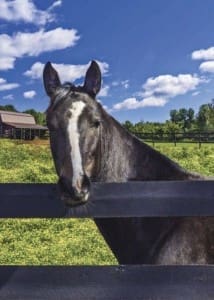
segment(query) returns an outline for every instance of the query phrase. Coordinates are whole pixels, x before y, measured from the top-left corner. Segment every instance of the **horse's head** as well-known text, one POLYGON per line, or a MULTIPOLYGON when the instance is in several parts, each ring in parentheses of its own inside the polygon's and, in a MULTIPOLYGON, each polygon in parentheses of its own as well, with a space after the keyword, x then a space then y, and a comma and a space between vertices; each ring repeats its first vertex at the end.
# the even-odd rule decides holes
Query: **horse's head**
POLYGON ((43 76, 45 89, 51 101, 47 113, 47 123, 50 133, 50 139, 52 154, 59 179, 58 183, 60 191, 61 198, 66 205, 73 206, 79 205, 87 202, 90 190, 90 178, 96 168, 96 162, 95 157, 99 147, 100 128, 101 116, 101 106, 95 99, 96 95, 99 91, 101 86, 101 73, 98 64, 93 60, 86 74, 84 85, 80 87, 76 87, 71 84, 61 84, 58 74, 49 62, 45 65, 43 76))

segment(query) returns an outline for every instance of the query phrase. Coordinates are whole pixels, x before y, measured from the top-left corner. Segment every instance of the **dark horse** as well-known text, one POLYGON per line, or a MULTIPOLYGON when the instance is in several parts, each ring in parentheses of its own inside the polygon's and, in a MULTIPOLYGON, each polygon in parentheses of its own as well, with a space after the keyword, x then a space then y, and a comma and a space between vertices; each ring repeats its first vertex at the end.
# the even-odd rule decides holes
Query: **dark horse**
MULTIPOLYGON (((47 124, 50 131, 50 140, 52 153, 59 180, 58 182, 61 198, 66 205, 73 206, 87 203, 89 196, 91 179, 98 182, 123 182, 131 180, 145 181, 152 180, 190 180, 203 179, 198 175, 187 172, 174 162, 138 139, 125 130, 117 121, 106 112, 95 98, 101 87, 101 73, 97 63, 93 60, 87 71, 84 86, 75 86, 69 83, 61 84, 58 74, 49 62, 45 65, 43 77, 45 89, 50 99, 50 104, 47 110, 47 124)), ((95 219, 96 224, 116 257, 121 264, 133 264, 137 263, 154 264, 199 264, 214 263, 214 218, 194 218, 118 218, 95 219)))

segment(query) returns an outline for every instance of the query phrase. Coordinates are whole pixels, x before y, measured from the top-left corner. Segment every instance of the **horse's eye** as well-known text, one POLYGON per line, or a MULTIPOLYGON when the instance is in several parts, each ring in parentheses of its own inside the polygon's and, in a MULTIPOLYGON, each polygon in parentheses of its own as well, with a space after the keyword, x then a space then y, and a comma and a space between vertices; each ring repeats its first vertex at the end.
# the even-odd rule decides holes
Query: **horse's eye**
POLYGON ((96 120, 93 125, 94 125, 95 128, 98 128, 100 125, 100 121, 98 120, 96 120))

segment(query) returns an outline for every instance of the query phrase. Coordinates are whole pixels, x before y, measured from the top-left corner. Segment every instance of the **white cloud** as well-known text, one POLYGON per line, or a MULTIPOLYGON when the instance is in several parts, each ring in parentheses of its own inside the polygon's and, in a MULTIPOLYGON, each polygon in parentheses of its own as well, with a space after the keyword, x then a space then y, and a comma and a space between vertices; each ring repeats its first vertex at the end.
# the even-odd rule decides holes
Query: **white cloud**
MULTIPOLYGON (((80 65, 60 64, 52 64, 59 74, 60 78, 62 82, 67 82, 65 81, 73 82, 76 80, 84 77, 87 70, 91 62, 87 63, 89 64, 80 65)), ((44 67, 44 64, 40 62, 37 62, 32 65, 30 69, 23 74, 33 79, 41 79, 44 67)), ((105 75, 108 71, 109 65, 105 62, 101 62, 97 61, 101 70, 102 74, 104 74, 105 75)))
POLYGON ((9 94, 7 95, 2 97, 3 99, 8 100, 13 100, 14 98, 15 97, 11 94, 9 94))
POLYGON ((25 75, 33 79, 41 79, 42 77, 43 70, 44 66, 44 64, 40 62, 37 62, 33 64, 30 69, 24 72, 24 76, 25 75))
POLYGON ((192 52, 192 59, 197 60, 206 60, 200 64, 199 69, 202 72, 210 73, 214 73, 214 47, 209 47, 211 48, 197 50, 192 52))
POLYGON ((75 29, 64 29, 59 27, 49 31, 45 31, 42 29, 36 32, 32 33, 26 32, 28 33, 19 32, 11 36, 4 34, 0 34, 0 68, 5 70, 13 68, 16 58, 20 58, 24 56, 37 56, 42 53, 50 51, 64 49, 75 45, 79 38, 75 29))
POLYGON ((130 97, 132 98, 128 98, 121 102, 114 105, 112 109, 117 110, 128 109, 128 110, 141 108, 151 106, 163 106, 166 104, 167 100, 163 98, 151 97, 145 98, 141 100, 138 100, 134 97, 130 97))
POLYGON ((4 70, 13 69, 14 65, 15 59, 14 57, 4 57, 0 58, 0 70, 4 70))
POLYGON ((142 94, 144 97, 148 97, 156 95, 162 95, 168 98, 169 97, 174 97, 178 95, 182 95, 188 92, 189 91, 194 90, 202 80, 202 79, 197 76, 198 75, 184 74, 180 74, 176 76, 170 75, 162 75, 155 77, 149 77, 143 86, 144 92, 143 90, 142 94))
POLYGON ((196 96, 200 94, 200 91, 196 91, 192 93, 192 96, 196 96))
POLYGON ((211 48, 197 50, 192 52, 192 59, 197 60, 214 60, 214 47, 209 47, 211 48))
POLYGON ((183 95, 190 91, 194 91, 200 83, 206 81, 202 78, 200 78, 196 75, 186 74, 180 74, 176 76, 170 75, 162 75, 155 77, 149 77, 143 85, 143 90, 135 94, 140 98, 139 100, 135 97, 128 98, 123 101, 119 103, 116 103, 113 107, 114 110, 129 109, 134 109, 151 106, 152 107, 164 106, 170 99, 179 95, 183 95))
POLYGON ((54 2, 48 9, 49 11, 56 7, 58 7, 62 5, 62 1, 60 0, 58 0, 54 2))
POLYGON ((165 98, 158 97, 152 96, 150 97, 145 98, 141 101, 139 102, 142 102, 142 107, 146 107, 151 106, 156 107, 163 106, 169 101, 165 98))
POLYGON ((129 80, 123 80, 125 81, 121 81, 121 84, 126 90, 129 86, 129 80))
POLYGON ((27 91, 23 93, 23 96, 26 98, 31 99, 36 95, 36 91, 32 90, 28 91, 27 91))
POLYGON ((20 57, 24 55, 33 56, 37 56, 43 52, 56 50, 63 49, 69 47, 74 46, 79 38, 75 29, 64 29, 59 27, 49 31, 45 31, 42 29, 36 32, 31 33, 27 33, 19 32, 12 36, 4 34, 0 34, 0 41, 2 46, 0 50, 1 55, 5 56, 5 57, 9 56, 16 57, 20 57))
POLYGON ((125 80, 123 81, 114 81, 112 82, 112 86, 116 87, 117 86, 121 86, 125 88, 126 90, 129 86, 129 80, 125 80))
POLYGON ((26 23, 32 23, 38 25, 44 25, 55 20, 54 14, 50 11, 54 8, 61 5, 62 1, 56 1, 46 10, 38 10, 32 0, 14 0, 10 1, 6 0, 0 0, 0 19, 3 19, 7 21, 13 22, 22 21, 26 23))
POLYGON ((0 84, 2 84, 6 83, 6 80, 4 78, 0 78, 0 84))
POLYGON ((4 91, 13 89, 19 87, 19 84, 17 83, 8 83, 4 78, 0 78, 0 91, 4 91))
POLYGON ((109 94, 108 93, 110 87, 107 85, 106 85, 102 87, 99 93, 99 97, 105 97, 109 94))
POLYGON ((213 73, 214 73, 214 60, 212 61, 208 61, 201 63, 199 67, 200 71, 204 72, 213 73))

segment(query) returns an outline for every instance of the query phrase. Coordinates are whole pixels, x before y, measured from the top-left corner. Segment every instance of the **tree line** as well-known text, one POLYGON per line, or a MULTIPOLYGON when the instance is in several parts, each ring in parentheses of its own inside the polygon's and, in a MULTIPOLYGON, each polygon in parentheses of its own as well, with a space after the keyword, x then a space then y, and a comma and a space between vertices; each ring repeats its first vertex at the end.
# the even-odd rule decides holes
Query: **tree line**
POLYGON ((128 120, 122 124, 126 129, 132 132, 136 132, 149 133, 147 132, 158 134, 171 133, 184 132, 182 133, 191 132, 195 132, 214 131, 214 99, 212 99, 210 103, 205 104, 201 105, 197 113, 196 114, 193 108, 181 108, 177 110, 175 109, 171 110, 169 114, 170 119, 165 121, 164 123, 156 122, 147 122, 141 121, 134 124, 128 120))
MULTIPOLYGON (((139 132, 146 133, 148 132, 157 134, 170 133, 183 132, 210 131, 214 131, 214 99, 212 99, 210 103, 204 104, 200 106, 199 110, 196 114, 193 108, 187 108, 174 109, 170 111, 169 115, 170 119, 165 121, 164 123, 156 122, 146 122, 142 121, 135 123, 135 124, 128 120, 121 124, 131 132, 139 132)), ((32 115, 35 119, 36 123, 42 125, 46 126, 46 119, 45 114, 34 109, 29 109, 22 112, 27 113, 32 115)), ((13 105, 9 104, 10 105, 0 106, 0 110, 4 110, 8 111, 19 112, 13 105)))

